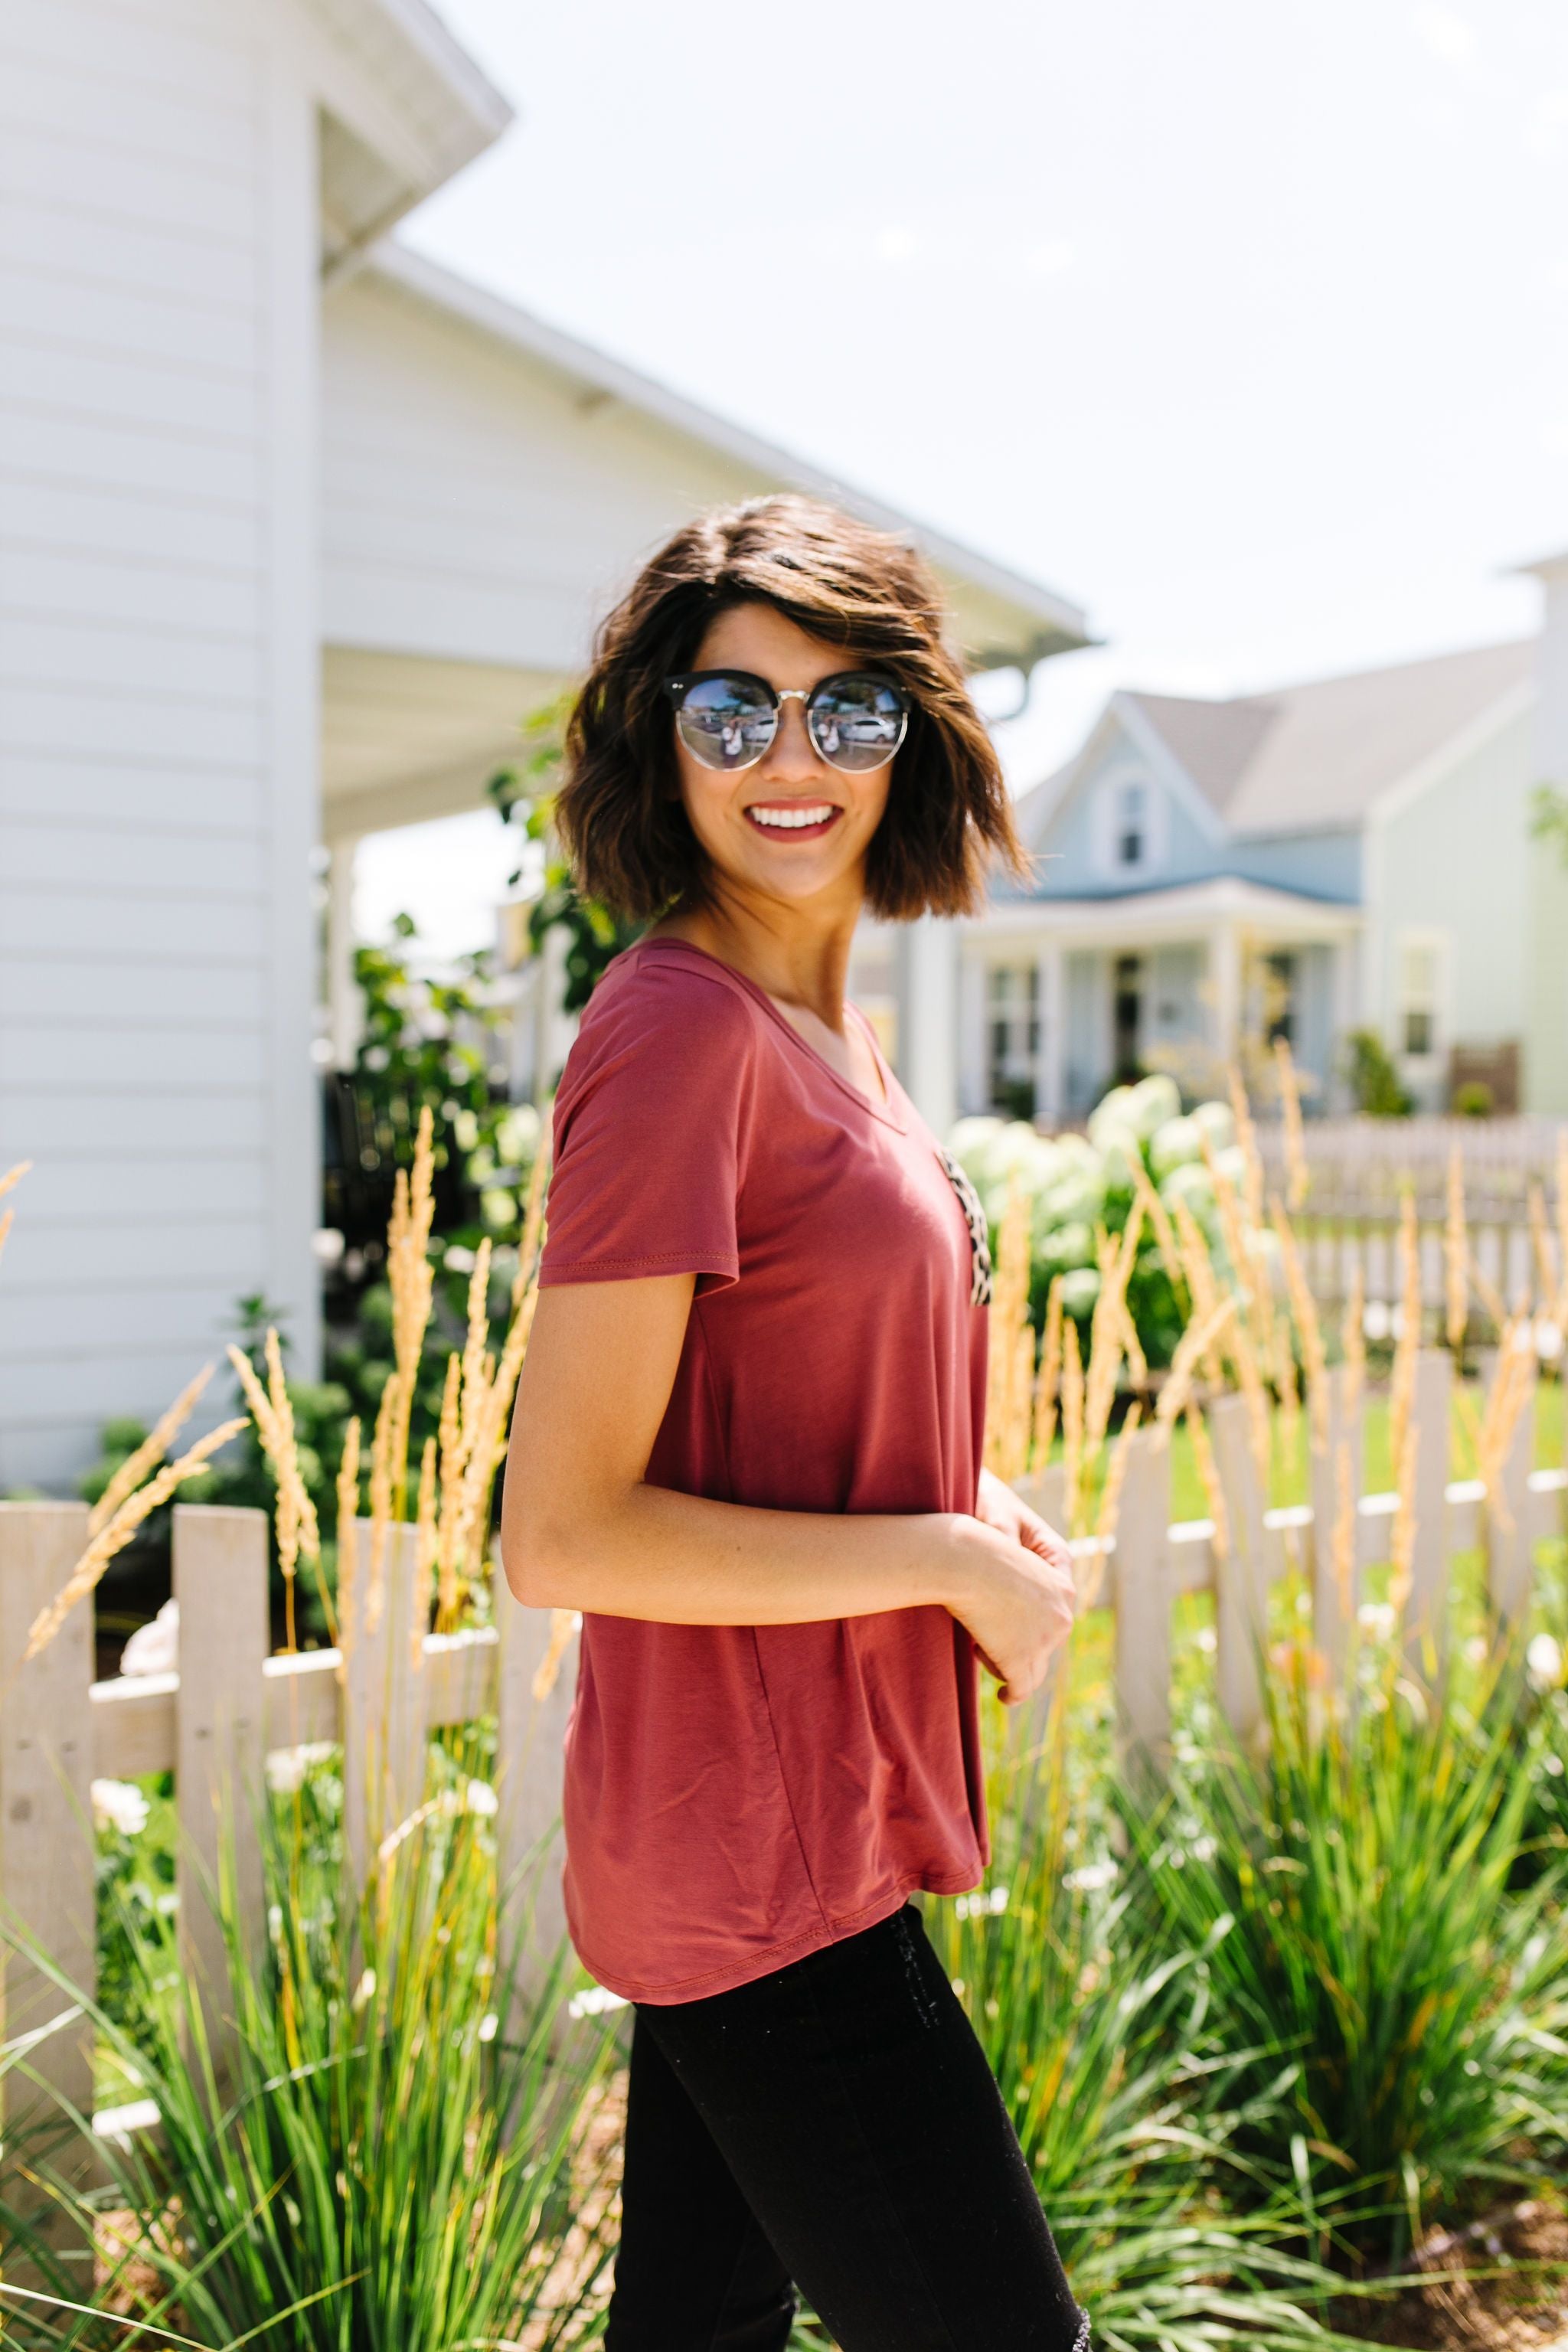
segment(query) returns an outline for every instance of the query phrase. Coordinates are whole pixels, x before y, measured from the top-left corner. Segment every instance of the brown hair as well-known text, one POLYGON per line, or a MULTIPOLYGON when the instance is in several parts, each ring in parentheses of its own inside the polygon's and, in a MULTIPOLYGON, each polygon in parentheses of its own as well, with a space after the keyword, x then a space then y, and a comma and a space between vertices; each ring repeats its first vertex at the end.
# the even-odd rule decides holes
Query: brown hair
POLYGON ((851 660, 873 667, 904 689, 911 705, 907 736, 896 758, 887 809, 867 854, 867 900, 871 912, 894 919, 970 911, 980 900, 988 853, 1016 874, 1025 867, 996 753, 942 634, 942 593, 925 561, 900 540, 832 508, 796 495, 774 495, 713 510, 681 528, 649 562, 600 629, 592 667, 566 728, 566 775, 554 814, 581 891, 625 918, 640 920, 707 897, 707 866, 679 798, 674 729, 663 681, 690 667, 708 627, 720 614, 743 603, 767 604, 811 636, 844 646, 851 660))

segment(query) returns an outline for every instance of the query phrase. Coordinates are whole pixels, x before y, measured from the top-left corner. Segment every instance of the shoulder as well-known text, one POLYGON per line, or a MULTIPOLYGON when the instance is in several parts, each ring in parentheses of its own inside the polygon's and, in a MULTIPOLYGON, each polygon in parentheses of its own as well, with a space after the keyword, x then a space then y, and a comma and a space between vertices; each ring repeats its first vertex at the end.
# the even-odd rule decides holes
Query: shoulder
POLYGON ((631 948, 611 964, 586 1006, 563 1076, 563 1097, 608 1073, 637 1063, 662 1085, 676 1087, 688 1076, 738 1077, 751 1063, 757 1040, 758 1009, 742 983, 715 961, 673 944, 631 948))

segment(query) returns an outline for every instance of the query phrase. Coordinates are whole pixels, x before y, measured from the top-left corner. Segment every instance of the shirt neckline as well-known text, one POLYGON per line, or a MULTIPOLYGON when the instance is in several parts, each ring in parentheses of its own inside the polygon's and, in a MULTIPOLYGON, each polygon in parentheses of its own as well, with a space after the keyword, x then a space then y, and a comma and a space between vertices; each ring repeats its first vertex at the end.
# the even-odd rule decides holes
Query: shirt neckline
POLYGON ((856 1016, 870 1045, 887 1098, 879 1105, 846 1077, 799 1032, 759 984, 723 959, 689 940, 675 939, 645 939, 637 942, 634 953, 658 950, 692 955, 716 966, 746 992, 787 1039, 847 1097, 874 1118, 900 1134, 908 1133, 907 1124, 894 1109, 896 1081, 868 1017, 847 998, 847 1008, 856 1016))

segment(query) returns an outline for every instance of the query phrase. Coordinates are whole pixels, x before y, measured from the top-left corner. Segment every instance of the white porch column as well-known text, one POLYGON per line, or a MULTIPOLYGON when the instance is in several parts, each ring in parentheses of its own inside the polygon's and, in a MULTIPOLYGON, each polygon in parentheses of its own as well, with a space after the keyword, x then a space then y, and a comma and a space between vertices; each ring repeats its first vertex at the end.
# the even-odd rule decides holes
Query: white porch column
POLYGON ((346 838, 332 842, 329 854, 325 970, 329 1039, 333 1066, 341 1071, 352 1069, 361 1039, 363 1003, 353 972, 355 946, 353 900, 357 839, 346 838))
POLYGON ((957 928, 951 920, 925 916, 905 926, 900 941, 898 1055, 900 1079, 920 1112, 938 1136, 943 1135, 957 1115, 957 928))
POLYGON ((956 1080, 957 1108, 961 1114, 984 1113, 989 1109, 987 1015, 988 965, 981 943, 972 940, 961 943, 958 963, 957 995, 957 1059, 956 1080))
POLYGON ((1217 921, 1208 940, 1209 982, 1213 1024, 1214 1049, 1218 1058, 1226 1065, 1237 1059, 1242 1015, 1242 965, 1240 935, 1235 921, 1217 921))
POLYGON ((1351 1031, 1363 1024, 1361 995, 1363 959, 1363 941, 1357 933, 1341 937, 1331 947, 1330 1045, 1325 1087, 1325 1108, 1337 1111, 1349 1106, 1347 1090, 1342 1074, 1345 1039, 1351 1031))
POLYGON ((1037 1117, 1058 1124, 1065 1115, 1067 1014, 1065 954, 1058 942, 1043 943, 1037 956, 1037 997, 1039 1030, 1037 1083, 1037 1117))

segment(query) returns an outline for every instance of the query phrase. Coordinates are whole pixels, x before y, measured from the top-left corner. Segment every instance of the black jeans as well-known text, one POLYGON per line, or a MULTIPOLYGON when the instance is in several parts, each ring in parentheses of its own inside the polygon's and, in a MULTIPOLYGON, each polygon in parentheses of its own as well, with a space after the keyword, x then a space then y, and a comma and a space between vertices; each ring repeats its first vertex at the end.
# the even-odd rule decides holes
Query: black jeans
POLYGON ((679 2005, 637 2007, 634 2027, 626 2126, 623 2222, 605 2352, 783 2352, 790 2335, 797 2281, 844 2352, 1086 2352, 1089 2322, 1075 2302, 994 2078, 911 1904, 881 1923, 731 1991, 679 2005))

